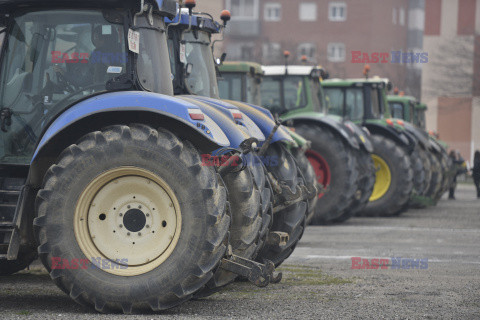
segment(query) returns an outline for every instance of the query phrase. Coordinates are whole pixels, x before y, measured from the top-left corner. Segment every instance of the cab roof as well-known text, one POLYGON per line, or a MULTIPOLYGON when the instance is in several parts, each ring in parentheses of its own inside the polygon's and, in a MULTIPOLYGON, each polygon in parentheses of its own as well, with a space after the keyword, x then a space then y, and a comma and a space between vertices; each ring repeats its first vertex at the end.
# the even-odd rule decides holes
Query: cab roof
POLYGON ((388 84, 389 82, 390 81, 386 78, 373 77, 368 79, 363 78, 351 79, 339 79, 337 78, 324 80, 321 85, 330 86, 342 86, 346 87, 364 84, 379 84, 377 83, 388 84))
MULTIPOLYGON (((193 13, 191 23, 193 28, 199 29, 208 32, 212 34, 220 32, 220 24, 209 17, 196 14, 193 13)), ((190 18, 187 10, 186 12, 183 8, 181 14, 176 16, 173 18, 165 18, 165 22, 168 24, 173 23, 178 23, 180 19, 179 25, 183 26, 188 27, 190 22, 190 18)))
MULTIPOLYGON (((287 67, 288 73, 288 75, 307 76, 311 75, 313 71, 318 69, 316 67, 308 66, 297 66, 293 65, 287 67)), ((286 74, 286 67, 281 65, 277 65, 279 66, 262 66, 265 76, 281 76, 286 74)))
POLYGON ((392 95, 388 95, 387 98, 388 101, 397 102, 401 102, 410 101, 417 102, 417 100, 415 97, 411 96, 406 96, 392 95))
POLYGON ((251 62, 250 62, 228 61, 230 62, 224 62, 219 68, 220 72, 231 73, 250 73, 252 72, 252 70, 255 75, 263 75, 263 72, 262 67, 260 64, 252 62, 251 62))
MULTIPOLYGON (((126 8, 124 7, 140 8, 141 0, 0 0, 0 12, 6 14, 18 10, 25 9, 29 7, 36 8, 105 8, 126 8)), ((175 0, 146 0, 145 2, 150 3, 154 5, 154 10, 167 16, 174 17, 177 11, 177 4, 175 0)))

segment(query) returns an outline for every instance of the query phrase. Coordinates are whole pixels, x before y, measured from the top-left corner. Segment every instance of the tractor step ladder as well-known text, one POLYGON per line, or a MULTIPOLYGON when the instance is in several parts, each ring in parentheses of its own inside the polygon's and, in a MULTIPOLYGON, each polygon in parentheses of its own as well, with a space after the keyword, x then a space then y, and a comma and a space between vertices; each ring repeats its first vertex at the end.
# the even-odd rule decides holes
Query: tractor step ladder
POLYGON ((15 260, 19 249, 20 243, 19 228, 18 230, 19 223, 18 219, 19 213, 17 209, 20 205, 22 192, 25 183, 25 179, 19 178, 2 177, 0 180, 0 259, 15 260))

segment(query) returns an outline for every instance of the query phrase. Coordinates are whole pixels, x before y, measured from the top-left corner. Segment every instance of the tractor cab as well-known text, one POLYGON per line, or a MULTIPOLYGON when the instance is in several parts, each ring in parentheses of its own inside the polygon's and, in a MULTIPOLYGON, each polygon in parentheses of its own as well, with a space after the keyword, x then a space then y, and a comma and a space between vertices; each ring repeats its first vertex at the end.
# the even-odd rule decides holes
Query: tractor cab
POLYGON ((261 105, 260 85, 263 77, 263 72, 261 67, 259 64, 251 62, 225 62, 219 67, 220 75, 218 81, 220 96, 223 99, 240 101, 255 105, 261 105))
POLYGON ((14 10, 13 3, 21 2, 30 3, 35 1, 1 1, 6 3, 5 8, 13 10, 10 14, 6 14, 0 19, 4 25, 1 35, 5 39, 2 43, 0 71, 0 102, 1 112, 0 163, 4 165, 28 165, 43 132, 53 120, 76 102, 104 93, 128 89, 166 93, 171 92, 170 72, 163 67, 168 64, 168 54, 158 54, 166 49, 165 42, 165 25, 158 8, 148 17, 144 15, 136 17, 135 26, 131 15, 140 9, 134 6, 135 1, 117 1, 118 6, 110 5, 111 9, 103 8, 96 1, 84 1, 85 8, 77 4, 74 8, 49 6, 48 1, 32 8, 14 10))
POLYGON ((208 16, 190 15, 183 8, 181 13, 173 20, 168 20, 170 24, 168 28, 169 32, 168 38, 171 65, 174 76, 173 82, 175 94, 183 94, 188 93, 192 95, 205 96, 218 99, 219 95, 216 70, 211 47, 212 43, 211 36, 220 32, 221 25, 208 16))
POLYGON ((416 106, 420 103, 413 97, 409 96, 405 96, 389 95, 387 97, 388 103, 392 117, 392 118, 401 119, 411 123, 416 124, 415 122, 416 106))
POLYGON ((329 104, 329 113, 337 115, 357 123, 362 123, 369 119, 378 119, 389 118, 390 114, 386 104, 385 90, 388 85, 388 81, 381 79, 376 80, 354 79, 343 80, 337 79, 332 79, 321 82, 329 104))
POLYGON ((261 90, 261 97, 262 105, 268 109, 273 113, 282 115, 287 114, 299 113, 307 111, 312 111, 318 113, 323 113, 325 107, 324 102, 319 100, 319 90, 321 90, 319 81, 320 75, 320 70, 314 67, 308 66, 263 66, 264 75, 261 90))

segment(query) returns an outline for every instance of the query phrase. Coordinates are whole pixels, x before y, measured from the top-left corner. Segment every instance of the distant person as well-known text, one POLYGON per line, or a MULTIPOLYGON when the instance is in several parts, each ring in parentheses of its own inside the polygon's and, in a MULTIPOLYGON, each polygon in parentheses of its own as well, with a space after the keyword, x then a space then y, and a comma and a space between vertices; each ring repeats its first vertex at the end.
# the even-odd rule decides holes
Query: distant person
POLYGON ((480 199, 480 151, 477 150, 474 155, 474 160, 472 172, 473 179, 476 187, 477 193, 477 198, 480 199))
POLYGON ((465 160, 461 156, 459 151, 453 151, 453 150, 449 153, 449 157, 452 161, 452 164, 454 168, 454 173, 453 180, 450 186, 449 191, 449 195, 448 199, 455 200, 455 192, 457 185, 457 176, 466 172, 466 169, 464 165, 465 164, 465 160))

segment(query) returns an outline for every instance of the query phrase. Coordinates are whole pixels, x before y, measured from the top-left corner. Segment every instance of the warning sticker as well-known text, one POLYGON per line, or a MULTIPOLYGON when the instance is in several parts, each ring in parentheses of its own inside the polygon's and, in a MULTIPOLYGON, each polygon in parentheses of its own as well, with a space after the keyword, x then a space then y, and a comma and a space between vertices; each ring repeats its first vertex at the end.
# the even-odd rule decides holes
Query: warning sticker
POLYGON ((129 50, 135 53, 139 54, 139 53, 140 33, 132 30, 133 29, 129 29, 128 34, 128 40, 129 50))
POLYGON ((180 62, 184 64, 187 62, 186 59, 186 48, 185 44, 181 44, 180 47, 180 62))

